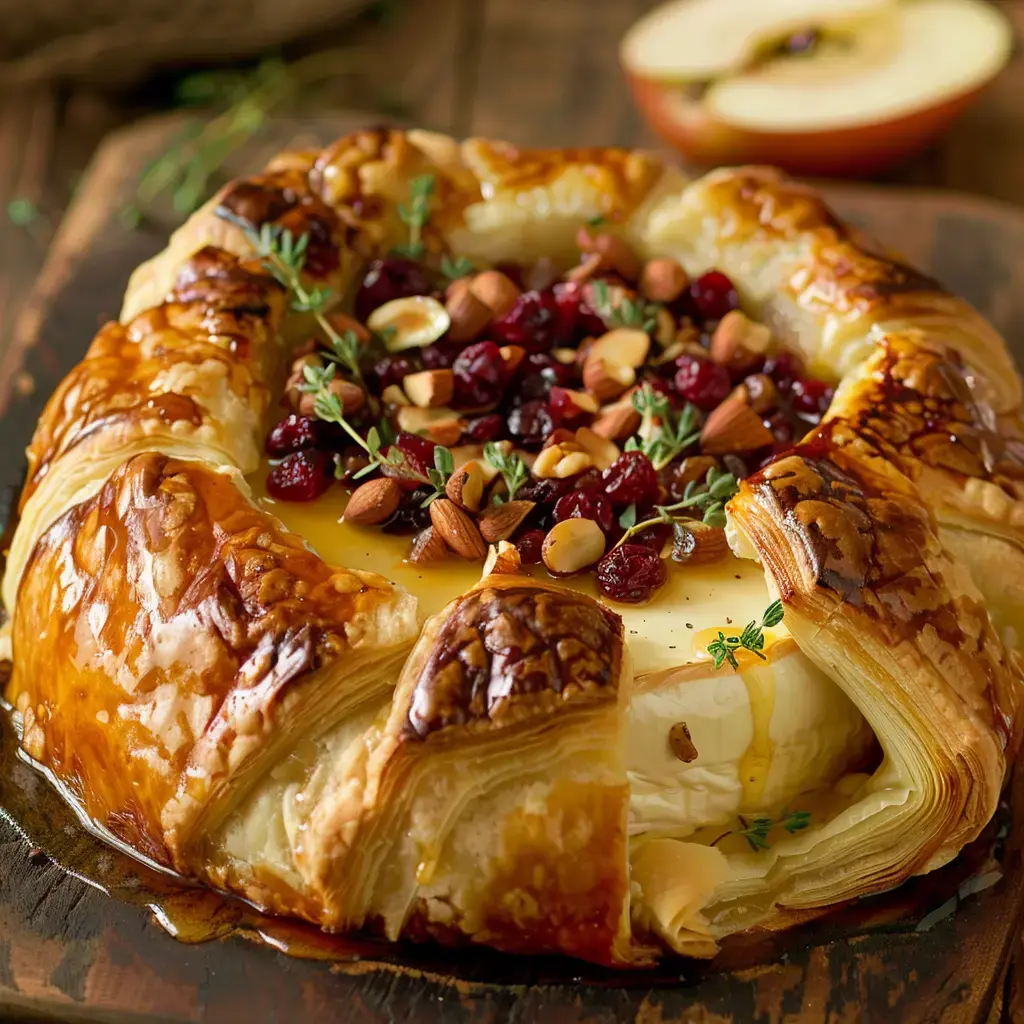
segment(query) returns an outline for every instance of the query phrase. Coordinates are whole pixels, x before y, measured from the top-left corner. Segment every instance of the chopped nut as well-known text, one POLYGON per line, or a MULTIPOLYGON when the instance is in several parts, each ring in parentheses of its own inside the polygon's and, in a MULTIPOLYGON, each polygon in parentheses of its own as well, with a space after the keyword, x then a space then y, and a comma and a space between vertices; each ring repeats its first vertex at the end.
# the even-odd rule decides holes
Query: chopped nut
POLYGON ((690 565, 701 565, 710 564, 724 558, 730 551, 725 530, 698 522, 695 522, 679 530, 674 531, 671 540, 671 549, 669 553, 673 561, 690 565))
POLYGON ((771 343, 771 331, 767 326, 751 321, 741 310, 733 310, 726 314, 716 328, 710 342, 709 353, 714 361, 737 373, 757 365, 771 343))
POLYGON ((472 282, 472 276, 466 276, 454 280, 449 283, 445 290, 446 307, 448 302, 456 299, 470 290, 472 282))
POLYGON ((478 515, 478 527, 485 541, 491 543, 506 540, 516 531, 535 506, 534 501, 514 500, 502 504, 488 505, 478 515))
POLYGON ((590 456, 593 464, 596 468, 602 471, 608 468, 621 454, 617 445, 611 440, 600 435, 590 428, 582 427, 575 432, 575 438, 582 451, 590 456))
POLYGON ((584 452, 568 452, 556 465, 554 471, 555 478, 564 479, 574 476, 592 467, 593 461, 590 455, 584 452))
POLYGON ((764 426, 760 416, 738 396, 731 396, 709 413, 702 429, 700 442, 703 452, 710 455, 721 455, 754 451, 773 443, 774 438, 770 430, 764 426))
POLYGON ((468 342, 478 337, 491 321, 493 314, 491 309, 471 291, 468 286, 455 296, 446 300, 445 308, 449 316, 450 324, 447 334, 448 338, 457 342, 468 342))
POLYGON ((515 372, 526 355, 525 349, 517 345, 508 345, 500 347, 499 351, 504 365, 504 370, 507 377, 511 377, 515 372))
POLYGON ((706 477, 708 470, 718 466, 718 462, 714 457, 707 455, 696 455, 685 458, 676 471, 674 481, 677 487, 683 488, 691 482, 703 481, 706 477))
MULTIPOLYGON (((335 377, 331 379, 327 386, 328 391, 337 397, 342 406, 343 414, 351 414, 364 406, 366 401, 366 394, 357 384, 335 377)), ((315 415, 316 394, 311 392, 301 392, 298 404, 298 411, 302 415, 311 417, 315 415)))
POLYGON ((496 270, 482 271, 471 279, 470 287, 474 295, 490 308, 495 318, 500 318, 508 313, 519 297, 521 292, 517 285, 506 275, 496 270))
POLYGON ((641 417, 634 407, 630 398, 628 397, 619 401, 601 408, 591 427, 594 433, 601 437, 611 440, 623 440, 636 432, 640 425, 641 417))
POLYGON ((685 270, 676 260, 669 258, 655 258, 646 263, 640 277, 640 291, 649 299, 656 302, 667 303, 675 301, 689 284, 689 279, 685 270))
POLYGON ((521 570, 521 559, 516 546, 505 541, 500 541, 489 549, 488 555, 483 567, 482 576, 486 577, 491 574, 510 575, 517 575, 521 570))
POLYGON ((556 523, 544 538, 542 549, 542 561, 552 573, 563 574, 573 573, 597 562, 605 552, 606 539, 598 524, 591 519, 569 518, 556 523))
POLYGON ((580 227, 576 240, 581 253, 588 255, 595 254, 601 258, 600 267, 618 274, 625 279, 632 282, 637 280, 641 270, 640 260, 626 241, 619 236, 604 232, 592 235, 586 227, 580 227))
POLYGON ((448 446, 456 444, 463 434, 466 424, 454 411, 447 407, 427 408, 408 405, 397 407, 397 421, 400 430, 427 436, 436 443, 448 446))
POLYGON ((543 449, 538 455, 532 468, 533 475, 542 478, 554 478, 557 465, 566 454, 558 443, 543 449))
POLYGON ((602 267, 603 259, 601 255, 597 253, 592 253, 584 257, 581 262, 571 269, 566 275, 567 280, 576 283, 581 283, 586 281, 593 277, 602 267))
POLYGON ((654 334, 656 340, 664 349, 673 344, 676 338, 677 328, 674 316, 668 309, 663 306, 658 308, 655 318, 656 324, 654 334))
POLYGON ((668 738, 669 746, 674 756, 679 760, 685 763, 690 763, 699 756, 698 752, 692 741, 689 730, 685 722, 674 723, 670 729, 668 738))
POLYGON ((577 349, 562 347, 552 349, 551 354, 559 363, 570 366, 576 363, 578 354, 577 349))
POLYGON ((350 330, 354 333, 360 342, 365 343, 370 340, 371 334, 367 327, 350 315, 340 312, 332 312, 326 316, 327 321, 334 330, 342 336, 350 330))
POLYGON ((432 526, 449 548, 461 557, 473 561, 481 561, 486 557, 487 549, 478 529, 471 518, 451 500, 446 498, 438 498, 429 505, 432 526))
POLYGON ((643 366, 650 349, 650 336, 640 329, 622 327, 609 331, 594 341, 587 354, 587 363, 592 359, 601 358, 625 366, 636 368, 643 366))
POLYGON ((433 526, 428 526, 419 532, 413 539, 408 560, 416 565, 424 565, 435 564, 445 558, 448 553, 447 547, 440 535, 434 531, 433 526))
POLYGON ((460 469, 455 470, 447 482, 446 489, 447 497, 464 509, 476 513, 481 507, 485 482, 484 474, 479 463, 472 460, 460 469))
POLYGON ((406 395, 413 405, 423 408, 430 408, 447 405, 452 399, 454 392, 454 375, 451 369, 422 370, 404 377, 402 387, 406 395))
POLYGON ((431 296, 410 296, 389 301, 372 312, 367 321, 368 326, 383 337, 386 348, 391 352, 399 352, 407 349, 426 346, 440 338, 449 329, 450 317, 444 306, 431 296))
POLYGON ((597 401, 602 402, 617 398, 636 382, 636 371, 632 368, 604 358, 588 356, 583 366, 583 384, 586 389, 597 401))
POLYGON ((747 375, 741 386, 744 390, 747 401, 758 415, 764 416, 780 406, 781 399, 776 384, 770 377, 762 373, 747 375))
POLYGON ((357 525, 377 525, 384 522, 397 510, 401 497, 401 487, 393 477, 382 477, 365 482, 353 492, 346 506, 343 517, 345 521, 357 525))
POLYGON ((407 406, 411 404, 402 387, 396 384, 392 384, 384 388, 381 394, 381 398, 387 405, 400 406, 407 406))
POLYGON ((563 389, 563 397, 574 406, 577 413, 583 413, 593 415, 599 410, 599 404, 595 396, 585 391, 581 391, 569 389, 563 389))

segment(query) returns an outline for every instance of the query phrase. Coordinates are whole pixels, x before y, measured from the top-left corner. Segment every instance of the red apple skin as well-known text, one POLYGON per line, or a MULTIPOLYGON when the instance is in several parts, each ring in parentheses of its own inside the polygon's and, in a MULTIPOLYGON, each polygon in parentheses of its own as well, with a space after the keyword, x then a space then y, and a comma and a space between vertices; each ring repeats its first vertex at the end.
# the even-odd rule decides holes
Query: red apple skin
POLYGON ((686 98, 681 87, 643 78, 627 71, 626 76, 641 116, 659 137, 696 165, 709 166, 761 163, 780 167, 794 174, 830 176, 871 176, 903 162, 942 134, 982 91, 983 85, 969 92, 887 122, 815 132, 759 132, 729 125, 712 116, 700 102, 686 98))

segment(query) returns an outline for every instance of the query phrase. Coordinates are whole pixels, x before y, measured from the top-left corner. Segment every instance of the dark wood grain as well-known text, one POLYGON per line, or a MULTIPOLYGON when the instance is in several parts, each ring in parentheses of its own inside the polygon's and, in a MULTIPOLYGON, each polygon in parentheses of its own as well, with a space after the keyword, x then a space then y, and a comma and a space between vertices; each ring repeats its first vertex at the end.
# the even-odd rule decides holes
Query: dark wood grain
MULTIPOLYGON (((741 943, 712 965, 670 964, 657 975, 611 975, 586 966, 448 954, 428 949, 399 951, 396 962, 318 962, 327 952, 303 945, 309 959, 290 958, 255 940, 255 929, 275 927, 243 913, 243 932, 199 945, 177 943, 155 924, 144 906, 155 881, 123 855, 101 849, 35 774, 22 766, 14 780, 27 805, 48 810, 22 822, 26 835, 0 816, 0 1016, 77 1021, 425 1021, 676 1022, 691 1024, 847 1024, 851 1022, 973 1024, 999 1020, 1004 1000, 1017 998, 1016 975, 1004 980, 1009 950, 1016 947, 1024 892, 1019 826, 999 853, 1004 878, 997 886, 963 900, 958 911, 922 933, 914 929, 923 914, 947 902, 962 880, 980 869, 990 849, 981 843, 943 872, 786 937, 741 943), (77 866, 89 883, 68 874, 58 864, 77 866)), ((22 321, 16 348, 0 365, 0 380, 31 379, 33 387, 8 387, 0 425, 0 483, 11 493, 21 479, 23 450, 43 401, 61 375, 80 357, 100 320, 116 313, 129 271, 164 243, 165 229, 125 230, 117 216, 134 176, 177 126, 165 120, 116 136, 102 148, 63 227, 22 321)), ((931 269, 988 313, 1024 349, 1024 212, 955 196, 836 188, 832 196, 844 215, 900 246, 907 259, 931 269)), ((279 126, 236 156, 233 170, 255 166, 286 143, 328 138, 361 120, 355 116, 327 123, 315 121, 279 126)), ((1024 823, 1024 788, 1014 792, 1007 824, 1024 823)))

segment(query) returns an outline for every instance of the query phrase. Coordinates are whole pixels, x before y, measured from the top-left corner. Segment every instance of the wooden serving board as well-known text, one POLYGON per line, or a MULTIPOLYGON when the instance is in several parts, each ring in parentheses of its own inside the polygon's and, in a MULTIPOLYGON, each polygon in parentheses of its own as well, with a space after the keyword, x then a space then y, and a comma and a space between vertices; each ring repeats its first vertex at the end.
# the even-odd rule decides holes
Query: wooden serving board
MULTIPOLYGON (((328 1021, 493 1022, 506 1021, 715 1024, 849 1024, 853 1022, 983 1024, 1009 1019, 1012 973, 1007 971, 1024 912, 1024 772, 1007 793, 1006 807, 987 835, 947 869, 888 894, 840 911, 796 934, 742 939, 711 964, 667 963, 655 973, 616 974, 585 965, 419 948, 395 950, 330 945, 308 932, 272 923, 237 904, 183 893, 124 855, 97 844, 41 777, 16 759, 9 728, 0 731, 0 1019, 75 1021, 328 1021), (187 938, 218 937, 195 945, 174 940, 157 922, 148 905, 187 938)), ((23 451, 44 402, 63 374, 80 359, 96 328, 117 313, 130 270, 165 244, 167 228, 126 229, 118 216, 146 162, 166 145, 176 123, 159 120, 113 137, 100 151, 67 217, 16 334, 15 344, 0 361, 0 481, 9 508, 23 475, 23 451)), ((889 243, 984 310, 1024 356, 1024 212, 960 196, 860 189, 832 189, 839 212, 889 243)), ((346 117, 328 122, 280 123, 236 156, 231 172, 251 170, 284 145, 326 140, 357 123, 346 117)))

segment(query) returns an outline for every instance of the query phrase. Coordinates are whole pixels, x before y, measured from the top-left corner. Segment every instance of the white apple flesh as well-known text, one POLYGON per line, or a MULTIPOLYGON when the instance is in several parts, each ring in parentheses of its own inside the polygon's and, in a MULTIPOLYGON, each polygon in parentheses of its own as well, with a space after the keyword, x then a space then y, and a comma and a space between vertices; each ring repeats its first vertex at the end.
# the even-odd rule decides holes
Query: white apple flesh
POLYGON ((677 0, 639 22, 623 42, 622 56, 637 105, 654 130, 691 160, 705 164, 769 162, 802 174, 867 174, 899 162, 939 135, 1005 65, 1013 41, 1009 27, 997 10, 977 0, 907 0, 896 2, 785 0, 776 5, 749 0, 695 0, 677 0), (772 55, 751 64, 751 54, 761 53, 800 28, 824 30, 825 43, 804 56, 772 55), (736 26, 744 23, 741 8, 762 12, 746 20, 742 46, 733 43, 701 58, 700 68, 719 66, 714 74, 696 73, 699 40, 721 40, 724 14, 736 26), (674 65, 667 58, 674 48, 666 30, 685 36, 674 65), (684 83, 706 82, 700 98, 692 98, 684 83), (788 14, 782 24, 763 16, 763 7, 788 14), (643 61, 649 44, 656 39, 649 65, 643 61), (729 59, 741 62, 731 70, 725 69, 729 59), (807 16, 796 29, 795 13, 807 16), (652 21, 659 11, 673 13, 652 21))

